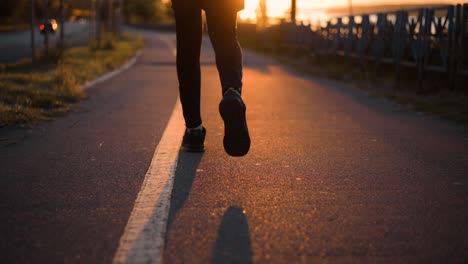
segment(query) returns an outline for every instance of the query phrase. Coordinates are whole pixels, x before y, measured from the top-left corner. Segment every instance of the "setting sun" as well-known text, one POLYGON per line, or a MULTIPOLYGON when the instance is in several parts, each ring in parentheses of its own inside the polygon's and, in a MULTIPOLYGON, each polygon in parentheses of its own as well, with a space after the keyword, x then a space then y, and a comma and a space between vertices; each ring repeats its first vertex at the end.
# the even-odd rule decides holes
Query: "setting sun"
MULTIPOLYGON (((268 16, 273 17, 279 17, 284 16, 285 12, 290 8, 290 1, 288 0, 267 0, 267 4, 268 16)), ((256 12, 258 8, 259 4, 259 0, 246 0, 245 3, 245 8, 244 10, 240 12, 240 17, 245 20, 250 19, 254 20, 256 17, 256 12)))

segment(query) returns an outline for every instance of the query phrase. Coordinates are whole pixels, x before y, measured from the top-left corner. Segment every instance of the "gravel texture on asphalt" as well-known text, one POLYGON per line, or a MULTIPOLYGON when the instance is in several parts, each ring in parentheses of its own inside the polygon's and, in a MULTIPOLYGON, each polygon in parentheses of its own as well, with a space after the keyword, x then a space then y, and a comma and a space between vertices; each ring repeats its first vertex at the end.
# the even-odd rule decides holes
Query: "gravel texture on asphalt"
MULTIPOLYGON (((223 124, 218 109, 221 93, 213 52, 206 38, 202 48, 202 110, 204 125, 207 129, 206 152, 201 154, 180 153, 173 192, 164 257, 164 263, 330 263, 466 263, 468 259, 468 138, 465 129, 417 113, 403 112, 399 107, 356 91, 341 83, 307 77, 262 56, 245 51, 243 96, 247 106, 247 120, 252 141, 250 153, 242 158, 231 158, 222 150, 223 124)), ((159 139, 177 99, 177 82, 173 53, 152 33, 147 33, 147 46, 136 66, 121 75, 90 90, 90 99, 82 104, 74 113, 31 130, 0 131, 0 152, 1 262, 35 262, 110 263, 159 139)))

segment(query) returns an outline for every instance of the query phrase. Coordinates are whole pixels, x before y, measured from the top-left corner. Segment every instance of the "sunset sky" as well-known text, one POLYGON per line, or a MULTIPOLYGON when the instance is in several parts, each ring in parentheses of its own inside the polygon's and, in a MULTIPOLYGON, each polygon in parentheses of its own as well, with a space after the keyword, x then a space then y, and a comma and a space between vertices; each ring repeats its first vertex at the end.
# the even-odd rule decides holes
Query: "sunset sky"
MULTIPOLYGON (((320 13, 313 9, 324 9, 330 7, 347 6, 349 0, 297 0, 298 15, 298 19, 301 19, 301 16, 305 16, 305 13, 310 13, 312 9, 316 15, 320 15, 320 13)), ((384 0, 380 1, 370 0, 353 0, 353 5, 363 5, 367 4, 371 5, 384 4, 393 4, 397 5, 402 3, 407 4, 421 4, 426 3, 430 4, 439 3, 444 3, 451 4, 460 2, 462 1, 444 0, 412 0, 408 1, 396 0, 384 0)), ((284 16, 285 12, 290 8, 291 0, 267 0, 268 12, 269 16, 277 17, 278 16, 284 16)), ((255 11, 258 6, 259 0, 245 0, 246 9, 241 12, 241 18, 255 18, 255 11)))
MULTIPOLYGON (((331 7, 347 7, 348 3, 348 0, 297 0, 297 18, 300 20, 309 20, 326 19, 330 15, 325 13, 325 9, 331 7)), ((352 0, 353 5, 389 5, 412 4, 453 4, 462 3, 467 0, 390 0, 352 0)), ((291 4, 291 0, 267 0, 268 15, 271 17, 284 17, 286 13, 289 9, 291 4)), ((241 19, 255 19, 256 15, 256 9, 258 8, 259 0, 245 0, 245 8, 240 14, 241 19)), ((161 0, 167 2, 171 0, 161 0)))

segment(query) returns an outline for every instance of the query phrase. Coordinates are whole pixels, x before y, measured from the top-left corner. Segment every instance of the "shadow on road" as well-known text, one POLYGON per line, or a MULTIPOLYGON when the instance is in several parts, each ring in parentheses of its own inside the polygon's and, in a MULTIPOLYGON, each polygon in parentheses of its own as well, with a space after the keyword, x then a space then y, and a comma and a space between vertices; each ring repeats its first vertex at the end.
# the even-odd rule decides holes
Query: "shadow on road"
MULTIPOLYGON (((248 222, 242 208, 236 206, 232 206, 227 209, 222 218, 213 252, 211 263, 252 263, 252 252, 248 222)), ((166 236, 170 233, 171 227, 179 210, 183 209, 186 202, 189 196, 200 164, 204 153, 190 153, 180 150, 179 155, 172 193, 166 236)))
POLYGON ((218 231, 218 236, 214 248, 211 263, 215 264, 220 263, 252 263, 252 252, 249 229, 247 219, 243 211, 243 209, 235 206, 231 206, 227 210, 224 215, 218 231))
POLYGON ((168 234, 171 227, 172 223, 176 216, 178 211, 183 208, 191 190, 193 181, 194 181, 197 171, 197 169, 201 161, 202 157, 204 153, 190 153, 180 149, 179 156, 177 166, 175 174, 174 185, 172 192, 170 208, 166 234, 168 234))

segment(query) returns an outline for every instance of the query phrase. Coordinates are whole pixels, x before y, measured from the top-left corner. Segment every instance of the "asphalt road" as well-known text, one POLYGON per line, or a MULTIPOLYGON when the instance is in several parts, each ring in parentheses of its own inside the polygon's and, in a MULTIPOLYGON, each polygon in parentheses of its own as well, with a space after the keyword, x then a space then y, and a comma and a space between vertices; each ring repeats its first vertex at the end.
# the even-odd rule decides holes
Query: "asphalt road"
MULTIPOLYGON (((203 79, 202 106, 203 122, 207 129, 206 152, 202 154, 179 153, 164 252, 164 263, 467 263, 468 256, 468 137, 465 129, 421 114, 409 112, 388 102, 373 98, 337 82, 307 77, 260 55, 245 51, 244 96, 248 109, 248 122, 252 140, 251 152, 244 158, 231 158, 225 154, 222 145, 223 125, 217 109, 221 94, 214 58, 209 43, 205 38, 202 50, 203 79)), ((134 67, 120 75, 89 90, 90 99, 80 105, 75 112, 30 130, 0 129, 0 153, 1 263, 110 263, 155 150, 177 98, 177 82, 173 55, 162 40, 175 42, 175 35, 159 35, 146 32, 147 44, 142 56, 134 67)))
MULTIPOLYGON (((11 63, 27 57, 31 57, 31 43, 30 30, 19 32, 0 32, 0 63, 11 63)), ((65 25, 65 41, 66 47, 72 47, 86 44, 89 39, 89 25, 87 22, 81 23, 75 23, 67 22, 65 25)), ((35 44, 37 49, 40 50, 44 48, 44 36, 40 34, 40 30, 36 27, 35 34, 35 44)), ((60 35, 60 31, 57 31, 55 34, 49 34, 49 44, 51 47, 58 43, 60 35)))

